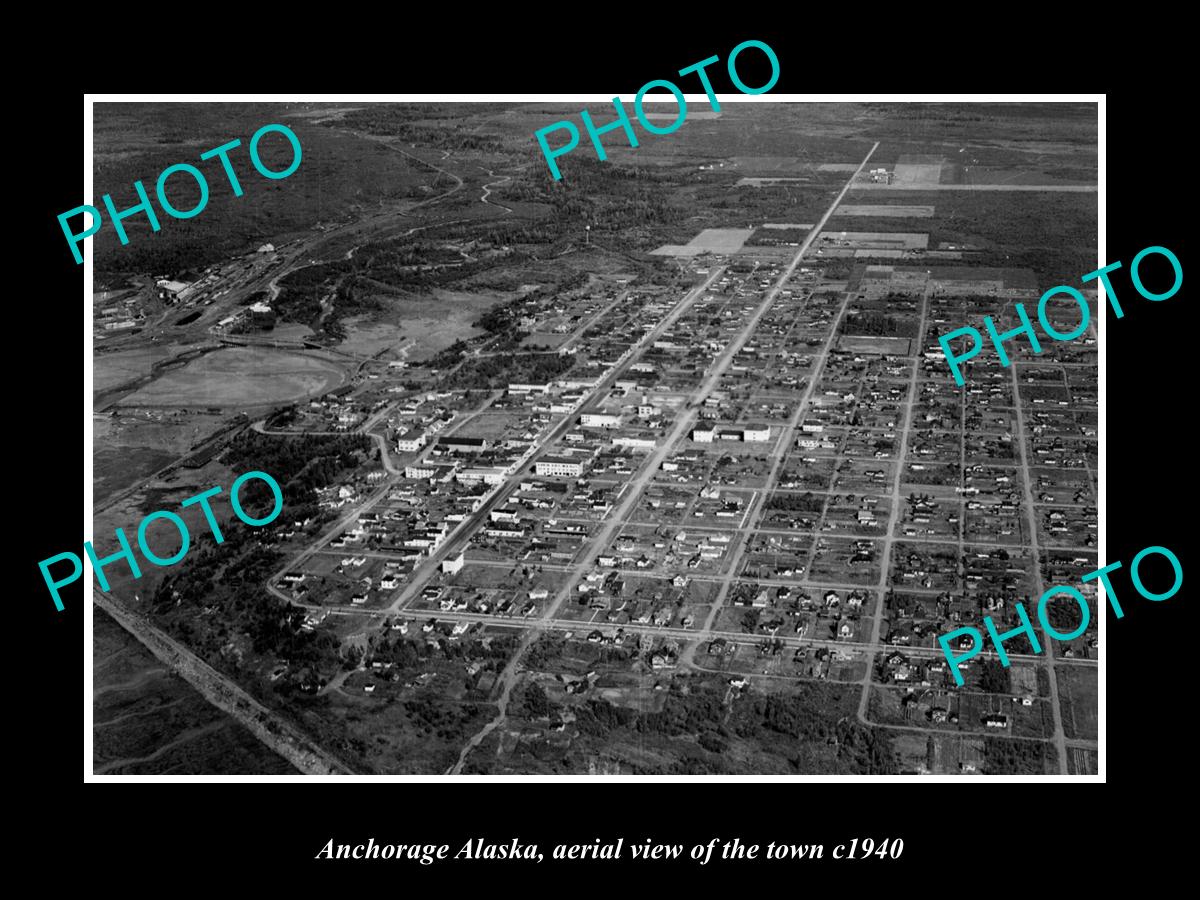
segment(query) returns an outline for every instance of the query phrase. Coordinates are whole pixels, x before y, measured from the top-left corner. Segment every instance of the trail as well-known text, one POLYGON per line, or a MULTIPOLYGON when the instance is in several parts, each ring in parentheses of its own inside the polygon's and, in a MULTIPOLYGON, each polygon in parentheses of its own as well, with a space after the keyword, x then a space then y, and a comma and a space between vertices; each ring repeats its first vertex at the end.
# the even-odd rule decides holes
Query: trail
POLYGON ((190 729, 180 734, 173 740, 161 746, 149 755, 135 758, 125 758, 114 760, 94 769, 94 774, 102 775, 125 766, 149 762, 159 758, 173 749, 192 740, 218 731, 229 726, 229 722, 223 720, 219 720, 196 728, 190 729))
MULTIPOLYGON (((287 760, 304 774, 350 774, 352 769, 328 750, 321 748, 295 726, 253 698, 226 676, 218 672, 185 647, 106 592, 94 589, 93 602, 136 638, 157 658, 196 689, 209 702, 245 726, 268 747, 287 760)), ((157 751, 150 759, 195 733, 189 732, 157 751)), ((94 773, 98 774, 122 763, 111 763, 94 773)))

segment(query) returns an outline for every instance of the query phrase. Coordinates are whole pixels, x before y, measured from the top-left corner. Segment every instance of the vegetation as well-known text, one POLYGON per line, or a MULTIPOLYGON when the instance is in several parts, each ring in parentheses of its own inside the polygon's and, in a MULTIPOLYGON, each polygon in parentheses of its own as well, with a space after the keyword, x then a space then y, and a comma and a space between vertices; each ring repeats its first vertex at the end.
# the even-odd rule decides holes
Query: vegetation
POLYGON ((1052 762, 1053 749, 1049 744, 1039 741, 988 737, 984 739, 984 758, 980 773, 989 775, 1012 774, 1029 774, 1040 775, 1046 773, 1048 763, 1052 762))
POLYGON ((574 357, 554 353, 505 353, 491 356, 470 359, 447 380, 447 386, 461 388, 487 386, 492 388, 504 386, 511 382, 542 383, 550 381, 566 373, 574 364, 574 357))
POLYGON ((1011 693, 1011 669, 1004 666, 997 660, 985 659, 980 664, 980 690, 988 693, 1005 694, 1011 693))

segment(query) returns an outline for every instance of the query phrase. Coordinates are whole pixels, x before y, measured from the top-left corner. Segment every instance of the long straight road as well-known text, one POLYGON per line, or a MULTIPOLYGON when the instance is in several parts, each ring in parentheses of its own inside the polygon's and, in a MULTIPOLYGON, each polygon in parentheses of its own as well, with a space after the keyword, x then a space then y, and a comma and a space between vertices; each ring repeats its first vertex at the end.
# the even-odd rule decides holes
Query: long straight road
MULTIPOLYGON (((816 386, 820 379, 837 335, 839 326, 846 309, 850 295, 846 293, 831 324, 829 333, 819 353, 814 357, 812 372, 795 410, 783 430, 777 446, 777 452, 762 489, 756 494, 740 539, 732 550, 732 558, 702 629, 701 634, 707 634, 723 608, 732 584, 737 578, 741 561, 762 518, 769 497, 779 478, 796 430, 807 413, 816 386)), ((821 218, 808 233, 788 268, 769 294, 768 299, 772 302, 836 210, 878 146, 876 142, 821 218)), ((698 644, 693 644, 684 650, 683 662, 691 663, 698 644)))
POLYGON ((268 747, 286 759, 304 774, 350 774, 354 771, 347 764, 325 749, 317 745, 300 730, 264 706, 227 677, 215 670, 187 648, 139 615, 131 611, 109 594, 96 588, 93 592, 93 603, 106 612, 171 670, 185 680, 213 705, 227 713, 248 729, 268 747))
MULTIPOLYGON (((787 634, 768 635, 712 629, 706 632, 674 626, 661 626, 631 622, 618 625, 566 618, 524 618, 486 613, 422 610, 418 615, 442 622, 460 622, 512 629, 531 629, 540 632, 555 631, 615 633, 619 632, 674 639, 681 642, 722 638, 730 642, 742 644, 757 644, 767 641, 777 641, 786 648, 821 647, 847 652, 887 652, 898 651, 910 657, 945 658, 940 648, 900 646, 885 643, 849 642, 843 640, 803 637, 787 634)), ((339 615, 384 617, 387 613, 382 610, 367 610, 342 605, 326 608, 330 613, 339 615)), ((1066 658, 1057 661, 1060 666, 1096 667, 1099 661, 1095 659, 1066 658)), ((1043 660, 1041 655, 1009 653, 1010 659, 1030 662, 1043 660)), ((418 618, 417 611, 411 611, 414 619, 418 618)))
MULTIPOLYGON (((881 574, 876 588, 876 605, 872 621, 870 641, 873 647, 879 643, 891 565, 902 512, 900 489, 909 442, 914 408, 916 400, 930 289, 926 287, 920 298, 917 337, 913 349, 910 373, 898 444, 898 449, 890 492, 891 503, 888 530, 880 556, 881 574)), ((872 650, 868 658, 858 712, 859 720, 868 724, 867 714, 872 686, 875 654, 872 650)))
MULTIPOLYGON (((609 545, 621 523, 629 514, 644 488, 669 453, 674 452, 677 443, 695 424, 697 413, 684 407, 680 412, 669 434, 658 443, 625 490, 619 503, 598 533, 589 538, 587 550, 576 562, 576 576, 565 581, 548 603, 540 619, 543 623, 551 621, 580 579, 590 571, 600 553, 609 545)), ((783 287, 792 277, 802 258, 879 145, 876 142, 816 225, 735 338, 728 343, 692 396, 700 403, 716 388, 738 352, 758 327, 762 319, 774 303, 783 287)), ((504 721, 508 701, 522 657, 538 633, 537 629, 528 629, 500 677, 501 689, 498 714, 463 748, 458 761, 449 773, 458 775, 471 750, 504 721)))
POLYGON ((403 608, 414 599, 441 561, 463 549, 479 527, 487 521, 491 510, 507 499, 523 478, 525 468, 539 457, 574 425, 575 414, 597 398, 605 396, 627 369, 639 352, 663 334, 711 285, 724 271, 724 267, 716 267, 706 280, 689 291, 664 318, 629 349, 618 364, 614 366, 588 391, 558 425, 534 441, 530 449, 501 485, 491 493, 481 507, 465 519, 439 547, 413 573, 406 585, 398 590, 388 605, 388 610, 394 612, 403 608))
MULTIPOLYGON (((1008 367, 1010 371, 1016 426, 1014 439, 1018 446, 1018 457, 1024 489, 1024 496, 1021 504, 1025 510, 1026 526, 1029 530, 1029 543, 1032 559, 1032 576, 1037 597, 1041 597, 1045 590, 1043 579, 1031 474, 1026 447, 1026 432, 1017 375, 1017 365, 1013 364, 1008 367)), ((1045 660, 1047 665, 1054 730, 1053 740, 1057 749, 1060 774, 1068 775, 1067 750, 1060 703, 1054 646, 1045 646, 1045 660)))

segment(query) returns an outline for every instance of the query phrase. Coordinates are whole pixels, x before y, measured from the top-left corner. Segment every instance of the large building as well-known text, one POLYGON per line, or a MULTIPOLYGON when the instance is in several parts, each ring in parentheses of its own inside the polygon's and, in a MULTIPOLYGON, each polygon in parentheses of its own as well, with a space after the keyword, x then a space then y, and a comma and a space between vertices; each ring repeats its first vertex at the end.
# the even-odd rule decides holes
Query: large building
POLYGON ((742 428, 743 440, 749 442, 765 442, 770 440, 770 427, 766 425, 747 425, 742 428))
POLYGON ((454 436, 438 438, 437 445, 443 452, 461 452, 478 453, 487 449, 488 445, 486 439, 454 436))
POLYGON ((535 474, 542 476, 557 476, 580 477, 583 471, 583 460, 566 457, 547 456, 535 462, 535 474))
POLYGON ((276 321, 276 315, 273 309, 266 303, 259 302, 252 304, 249 308, 249 313, 251 322, 255 327, 269 328, 273 328, 276 321))
POLYGON ((550 383, 542 384, 509 383, 507 390, 509 394, 545 394, 549 392, 550 388, 550 383))
POLYGON ((584 427, 592 427, 609 429, 613 429, 619 427, 621 423, 621 419, 619 415, 605 412, 593 412, 591 413, 583 413, 580 417, 580 425, 584 427))
POLYGON ((729 428, 720 428, 700 426, 692 429, 691 436, 693 441, 709 443, 716 439, 730 441, 759 442, 765 442, 770 440, 770 427, 765 425, 749 425, 729 428))
POLYGON ((424 432, 413 429, 406 432, 400 436, 397 442, 397 449, 401 452, 415 452, 425 445, 426 439, 424 432))
POLYGON ((159 293, 159 298, 168 304, 173 304, 183 299, 181 295, 191 286, 187 283, 165 279, 157 282, 157 286, 159 293))
POLYGON ((506 473, 505 469, 497 467, 479 467, 477 468, 466 468, 456 473, 455 478, 457 482, 468 484, 482 482, 489 485, 498 485, 503 483, 506 473))
POLYGON ((613 447, 621 447, 638 451, 644 451, 653 450, 656 446, 656 440, 649 438, 644 438, 627 436, 615 437, 612 441, 613 447))

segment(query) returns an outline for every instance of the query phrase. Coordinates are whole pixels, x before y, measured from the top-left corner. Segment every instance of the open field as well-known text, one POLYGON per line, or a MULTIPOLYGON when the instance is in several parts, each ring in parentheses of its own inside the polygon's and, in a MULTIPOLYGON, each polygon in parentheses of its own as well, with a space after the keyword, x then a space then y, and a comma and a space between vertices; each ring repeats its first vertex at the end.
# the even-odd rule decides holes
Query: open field
POLYGON ((905 337, 873 336, 855 336, 843 335, 838 338, 838 345, 839 349, 850 351, 899 355, 908 355, 911 351, 912 339, 905 337))
POLYGON ((841 204, 832 218, 847 217, 926 218, 933 216, 935 208, 929 205, 879 205, 857 204, 841 204))
POLYGON ((94 672, 93 695, 93 763, 96 774, 203 774, 232 773, 299 774, 289 763, 265 747, 245 728, 211 705, 183 680, 167 671, 158 660, 103 612, 96 608, 93 620, 94 672))
POLYGON ((1058 685, 1061 696, 1064 731, 1067 737, 1093 740, 1097 739, 1098 721, 1098 693, 1097 670, 1090 667, 1069 666, 1060 668, 1057 672, 1058 685))
POLYGON ((798 177, 743 177, 737 181, 737 186, 769 187, 777 184, 789 182, 807 182, 812 180, 808 178, 798 177))
POLYGON ((705 229, 684 246, 666 245, 650 252, 656 255, 685 256, 693 256, 706 252, 729 254, 738 251, 753 232, 753 229, 705 229))
POLYGON ((149 374, 154 364, 165 360, 183 348, 176 346, 166 346, 156 345, 102 354, 93 355, 93 389, 97 392, 108 390, 149 374))
POLYGON ((188 407, 248 407, 289 402, 324 393, 343 383, 346 376, 342 369, 333 363, 308 355, 257 348, 228 348, 208 354, 164 375, 124 399, 125 405, 188 407))
POLYGON ((940 161, 936 163, 897 163, 894 169, 894 185, 917 185, 938 184, 940 180, 942 165, 940 161))
POLYGON ((949 184, 927 183, 895 183, 890 185, 867 183, 861 183, 854 186, 852 190, 868 190, 874 193, 893 191, 943 191, 1036 192, 1095 193, 1097 189, 1096 185, 1056 184, 1047 185, 1006 183, 1002 184, 949 184))
POLYGON ((95 498, 99 501, 147 476, 169 462, 180 457, 219 428, 223 420, 223 416, 180 410, 170 410, 145 414, 93 415, 93 465, 95 498))

